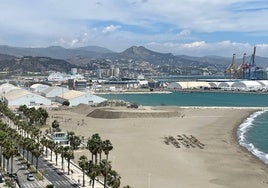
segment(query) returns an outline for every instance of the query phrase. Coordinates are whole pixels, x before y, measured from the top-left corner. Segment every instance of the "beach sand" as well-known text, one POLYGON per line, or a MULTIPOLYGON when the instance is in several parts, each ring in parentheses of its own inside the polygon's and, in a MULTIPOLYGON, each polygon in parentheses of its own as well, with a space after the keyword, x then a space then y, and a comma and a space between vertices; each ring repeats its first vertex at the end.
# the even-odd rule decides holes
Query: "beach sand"
MULTIPOLYGON (((155 118, 150 116, 141 118, 137 116, 115 119, 106 119, 87 117, 87 114, 91 111, 86 107, 81 106, 70 110, 49 110, 49 116, 48 123, 51 125, 52 120, 59 120, 62 131, 74 131, 76 135, 88 137, 95 133, 99 133, 103 140, 107 139, 111 140, 114 148, 110 153, 109 158, 112 162, 113 167, 121 176, 121 187, 128 185, 135 188, 175 188, 179 187, 188 188, 222 188, 226 187, 235 188, 249 188, 268 187, 268 166, 263 163, 244 149, 238 144, 236 135, 237 127, 247 117, 255 110, 249 109, 244 109, 194 108, 158 107, 158 111, 164 109, 165 113, 169 109, 174 115, 174 111, 178 111, 178 116, 164 117, 155 118), (188 136, 193 135, 205 145, 203 149, 197 147, 193 148, 187 148, 182 145, 178 149, 171 144, 168 145, 164 143, 164 136, 175 136, 184 134, 188 136)), ((89 158, 91 158, 89 151, 76 151, 74 160, 76 163, 80 156, 84 154, 89 158)), ((156 109, 147 107, 142 110, 151 112, 156 109)))

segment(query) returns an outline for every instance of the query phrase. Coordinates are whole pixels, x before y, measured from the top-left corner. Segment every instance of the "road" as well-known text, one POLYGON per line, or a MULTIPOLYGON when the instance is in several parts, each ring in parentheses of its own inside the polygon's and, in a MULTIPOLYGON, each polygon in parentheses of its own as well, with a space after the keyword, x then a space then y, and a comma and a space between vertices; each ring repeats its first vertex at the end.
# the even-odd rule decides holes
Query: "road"
MULTIPOLYGON (((48 180, 48 182, 54 185, 58 188, 70 188, 79 187, 76 183, 72 181, 67 177, 65 175, 58 164, 58 167, 53 166, 51 163, 42 157, 39 158, 39 163, 38 170, 43 172, 44 177, 48 180)), ((27 165, 22 165, 18 160, 14 160, 14 170, 12 171, 16 172, 17 171, 18 178, 21 188, 31 188, 35 187, 35 188, 39 187, 43 187, 43 185, 42 185, 36 181, 31 182, 27 180, 27 176, 28 170, 26 166, 27 165)), ((33 163, 35 166, 36 162, 35 156, 33 159, 33 163)), ((31 161, 31 154, 29 151, 29 161, 31 161)), ((26 158, 26 151, 24 157, 26 158)), ((22 155, 22 150, 21 153, 22 155)), ((61 161, 60 159, 59 162, 61 161)))

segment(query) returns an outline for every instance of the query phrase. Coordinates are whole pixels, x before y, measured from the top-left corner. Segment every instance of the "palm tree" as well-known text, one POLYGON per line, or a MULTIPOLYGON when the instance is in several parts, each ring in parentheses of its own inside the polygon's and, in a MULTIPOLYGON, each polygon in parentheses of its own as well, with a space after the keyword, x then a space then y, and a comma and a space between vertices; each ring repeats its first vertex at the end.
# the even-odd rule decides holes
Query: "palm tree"
POLYGON ((36 159, 36 173, 38 170, 39 158, 41 155, 43 151, 42 147, 40 143, 37 143, 35 146, 34 150, 33 148, 32 154, 36 159))
MULTIPOLYGON (((96 165, 98 160, 97 158, 97 154, 100 154, 101 154, 101 153, 102 151, 102 142, 101 138, 98 133, 94 134, 93 134, 91 138, 90 137, 87 143, 87 147, 91 153, 92 155, 92 162, 93 160, 93 156, 95 156, 95 163, 96 165)), ((101 157, 101 155, 100 155, 100 159, 101 157)))
POLYGON ((58 162, 58 154, 60 154, 62 149, 61 146, 60 147, 57 143, 56 146, 55 146, 53 151, 54 151, 56 158, 56 167, 58 164, 57 165, 58 162))
POLYGON ((67 160, 68 164, 68 176, 70 173, 70 160, 73 159, 74 159, 74 153, 72 149, 70 148, 72 147, 67 146, 66 148, 65 146, 64 152, 64 156, 67 160))
POLYGON ((2 167, 2 150, 6 142, 7 133, 1 130, 0 131, 0 167, 2 167))
POLYGON ((52 157, 53 151, 56 145, 56 143, 54 141, 50 140, 49 139, 47 147, 50 149, 51 160, 52 162, 52 157))
POLYGON ((108 185, 112 187, 113 188, 119 188, 120 186, 120 182, 121 184, 120 180, 121 178, 117 172, 113 170, 111 170, 108 175, 107 178, 108 185))
POLYGON ((92 163, 89 163, 88 171, 87 175, 91 178, 92 182, 92 188, 94 188, 95 181, 96 177, 100 175, 101 174, 100 167, 98 164, 95 164, 91 162, 92 163))
POLYGON ((106 160, 107 159, 103 159, 100 163, 101 174, 103 175, 104 179, 104 188, 108 187, 107 186, 107 174, 111 171, 112 165, 111 167, 111 162, 106 160))
POLYGON ((84 155, 83 155, 79 158, 79 162, 78 160, 79 165, 81 168, 83 172, 83 183, 82 185, 84 188, 85 184, 85 170, 87 169, 88 165, 88 160, 86 156, 84 155))
POLYGON ((31 151, 33 143, 34 143, 34 140, 30 138, 27 137, 26 140, 26 150, 27 154, 26 152, 27 158, 27 162, 29 162, 29 151, 31 151))
POLYGON ((106 160, 108 161, 108 157, 109 153, 113 148, 112 143, 111 144, 110 140, 107 140, 103 141, 103 150, 106 156, 106 160))
MULTIPOLYGON (((10 146, 8 145, 6 145, 3 151, 3 156, 7 161, 7 166, 6 169, 7 167, 7 172, 9 172, 9 161, 11 157, 10 146)), ((5 169, 5 162, 3 166, 5 169)))
POLYGON ((13 163, 14 159, 13 161, 15 155, 16 156, 18 153, 18 147, 16 145, 12 144, 12 145, 9 152, 10 152, 11 158, 11 174, 13 174, 13 163))
POLYGON ((64 170, 64 152, 65 150, 63 146, 60 146, 61 158, 62 159, 61 161, 62 167, 63 172, 64 170))

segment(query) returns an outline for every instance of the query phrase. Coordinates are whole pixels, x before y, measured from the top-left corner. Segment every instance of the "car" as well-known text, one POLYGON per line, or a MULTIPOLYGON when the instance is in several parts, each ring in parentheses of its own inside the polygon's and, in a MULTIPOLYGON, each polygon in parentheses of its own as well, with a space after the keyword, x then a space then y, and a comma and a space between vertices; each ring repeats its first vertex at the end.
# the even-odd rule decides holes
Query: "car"
POLYGON ((27 176, 27 180, 30 181, 34 181, 35 179, 34 175, 31 173, 30 172, 27 176))

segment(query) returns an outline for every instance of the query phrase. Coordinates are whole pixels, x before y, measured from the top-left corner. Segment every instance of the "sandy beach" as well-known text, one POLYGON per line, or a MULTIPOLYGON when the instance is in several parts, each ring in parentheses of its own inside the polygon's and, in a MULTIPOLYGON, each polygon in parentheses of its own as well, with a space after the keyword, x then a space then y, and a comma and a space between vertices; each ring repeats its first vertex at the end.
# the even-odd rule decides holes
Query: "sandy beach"
MULTIPOLYGON (((181 187, 186 188, 222 188, 226 187, 235 188, 255 188, 268 187, 268 166, 263 163, 240 146, 237 141, 236 133, 238 125, 242 123, 244 119, 254 112, 253 109, 213 108, 206 109, 202 108, 155 107, 155 108, 147 107, 138 112, 134 109, 127 109, 128 115, 123 118, 106 119, 102 118, 95 118, 86 116, 93 110, 83 106, 79 106, 75 108, 66 110, 49 110, 49 116, 48 123, 51 125, 52 120, 59 120, 62 131, 73 131, 78 135, 88 137, 95 133, 99 133, 102 139, 110 139, 114 147, 110 154, 109 158, 112 162, 113 167, 121 176, 121 186, 128 185, 135 188, 162 188, 166 187, 173 188, 181 187), (171 136, 175 138, 179 135, 184 135, 189 137, 191 135, 198 139, 204 145, 203 149, 196 147, 192 147, 188 148, 181 144, 179 149, 173 145, 164 143, 166 137, 171 136), (157 117, 153 116, 154 111, 157 113, 163 111, 166 115, 157 117), (148 116, 139 117, 139 113, 148 113, 148 116), (167 115, 167 110, 173 115, 167 115), (130 115, 133 110, 134 116, 130 115)), ((77 151, 74 161, 78 160, 80 155, 84 154, 90 157, 89 151, 77 151)), ((118 109, 111 109, 118 112, 118 109)))

